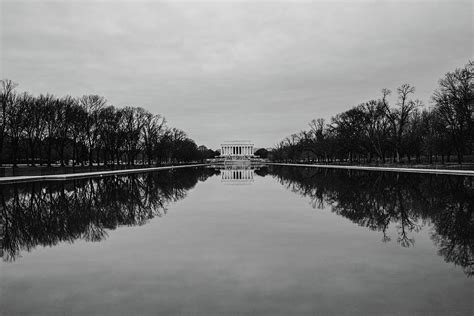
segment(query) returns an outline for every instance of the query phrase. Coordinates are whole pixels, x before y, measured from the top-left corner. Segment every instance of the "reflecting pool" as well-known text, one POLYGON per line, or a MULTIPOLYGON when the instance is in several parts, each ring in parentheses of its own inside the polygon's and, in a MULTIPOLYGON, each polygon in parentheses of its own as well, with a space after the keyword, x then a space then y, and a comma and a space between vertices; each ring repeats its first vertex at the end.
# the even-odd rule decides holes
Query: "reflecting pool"
POLYGON ((141 315, 211 315, 232 314, 303 315, 458 314, 473 314, 474 235, 474 178, 470 177, 285 167, 234 168, 190 168, 130 175, 52 182, 35 182, 0 186, 0 233, 2 261, 0 265, 0 314, 67 315, 141 315))

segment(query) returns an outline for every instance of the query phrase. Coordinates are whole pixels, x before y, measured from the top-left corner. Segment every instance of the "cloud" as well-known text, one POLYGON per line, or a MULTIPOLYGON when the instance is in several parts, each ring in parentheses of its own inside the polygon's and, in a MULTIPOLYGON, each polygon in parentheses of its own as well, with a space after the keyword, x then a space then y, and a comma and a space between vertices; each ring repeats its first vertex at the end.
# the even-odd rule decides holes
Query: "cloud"
POLYGON ((36 93, 51 92, 60 95, 102 94, 112 103, 119 106, 132 105, 141 106, 167 117, 170 125, 182 128, 199 143, 215 147, 224 139, 252 139, 259 146, 271 146, 284 136, 304 128, 312 118, 321 117, 327 118, 370 98, 376 98, 382 87, 394 88, 405 81, 417 86, 417 96, 427 101, 439 78, 447 71, 465 64, 472 55, 472 3, 456 1, 407 1, 305 2, 299 1, 277 2, 239 2, 75 1, 3 1, 2 5, 1 56, 2 75, 21 83, 20 88, 36 93))

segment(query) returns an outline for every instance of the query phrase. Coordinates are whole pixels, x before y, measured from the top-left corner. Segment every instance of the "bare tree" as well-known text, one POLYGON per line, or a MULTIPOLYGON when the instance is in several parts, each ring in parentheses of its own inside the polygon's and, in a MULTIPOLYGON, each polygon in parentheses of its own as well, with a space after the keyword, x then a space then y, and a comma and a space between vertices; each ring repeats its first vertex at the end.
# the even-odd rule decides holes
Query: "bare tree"
POLYGON ((165 118, 159 115, 154 115, 150 112, 146 112, 144 116, 144 123, 142 131, 143 136, 144 146, 145 153, 147 157, 148 164, 151 165, 155 147, 158 142, 160 137, 163 132, 166 121, 165 118))
POLYGON ((142 134, 142 130, 145 123, 146 111, 142 108, 131 107, 127 107, 123 109, 123 127, 125 134, 125 148, 127 155, 127 163, 132 165, 135 163, 135 159, 139 152, 141 148, 141 144, 140 142, 142 134))
MULTIPOLYGON (((70 138, 72 145, 72 160, 73 167, 77 162, 80 156, 78 152, 78 147, 80 147, 86 139, 86 126, 87 114, 83 110, 83 108, 79 105, 79 101, 76 99, 69 113, 70 117, 70 127, 69 132, 70 138)), ((83 162, 82 158, 80 162, 83 162)))
MULTIPOLYGON (((379 101, 371 100, 361 105, 361 109, 365 115, 363 130, 364 129, 365 136, 375 154, 385 162, 385 144, 387 140, 388 128, 388 123, 385 115, 384 108, 384 101, 379 101)), ((369 163, 371 159, 369 150, 369 163)))
POLYGON ((397 107, 393 108, 389 107, 386 97, 389 93, 387 89, 382 90, 383 96, 383 103, 386 115, 390 123, 393 134, 393 142, 395 149, 395 160, 400 163, 400 156, 402 148, 402 137, 411 115, 414 110, 422 105, 421 101, 409 99, 409 95, 415 93, 415 87, 405 83, 400 86, 397 90, 398 98, 397 107))
POLYGON ((1 80, 1 91, 0 95, 1 107, 1 114, 0 137, 0 166, 2 165, 3 159, 3 149, 5 136, 6 132, 7 122, 7 112, 9 108, 13 105, 15 98, 15 89, 18 85, 18 84, 9 79, 1 80))
POLYGON ((106 104, 107 100, 103 97, 98 95, 84 95, 79 99, 79 103, 85 112, 87 116, 85 122, 85 133, 88 149, 89 165, 92 166, 93 164, 93 151, 96 146, 99 135, 99 122, 98 118, 99 112, 106 104))
POLYGON ((76 103, 75 99, 69 96, 66 96, 56 101, 56 115, 57 119, 56 121, 57 125, 56 132, 56 141, 58 149, 61 167, 65 165, 65 151, 69 138, 71 129, 73 124, 74 116, 74 107, 76 103))
POLYGON ((435 109, 443 120, 450 133, 451 139, 455 145, 459 163, 462 163, 464 154, 468 145, 470 153, 472 150, 473 143, 474 125, 474 64, 471 60, 464 68, 459 68, 452 72, 447 73, 444 78, 439 80, 439 87, 434 93, 432 98, 436 105, 435 109))
POLYGON ((34 98, 28 108, 28 110, 26 113, 26 121, 29 123, 25 125, 25 131, 28 144, 30 152, 30 164, 34 167, 37 156, 41 154, 41 150, 37 151, 38 146, 40 146, 42 141, 45 134, 46 122, 44 118, 43 107, 42 101, 40 96, 40 98, 34 98))
POLYGON ((12 97, 12 102, 11 106, 7 109, 7 124, 11 141, 11 159, 13 163, 13 167, 16 167, 18 162, 19 144, 21 138, 24 134, 26 124, 29 124, 25 119, 29 104, 31 104, 33 97, 27 93, 23 93, 12 97))
POLYGON ((53 145, 55 141, 56 131, 58 124, 56 123, 57 115, 56 107, 57 99, 53 95, 47 94, 45 95, 41 95, 39 99, 42 105, 42 109, 43 117, 45 121, 45 139, 47 142, 47 165, 51 166, 52 161, 52 157, 53 145))

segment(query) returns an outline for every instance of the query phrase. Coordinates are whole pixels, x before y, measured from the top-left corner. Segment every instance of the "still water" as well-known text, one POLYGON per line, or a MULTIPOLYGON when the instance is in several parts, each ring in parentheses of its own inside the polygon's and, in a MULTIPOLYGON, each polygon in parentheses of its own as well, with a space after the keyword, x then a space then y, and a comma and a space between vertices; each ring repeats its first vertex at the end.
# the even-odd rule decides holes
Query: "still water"
POLYGON ((468 315, 473 313, 474 237, 474 178, 468 177, 280 167, 263 167, 255 170, 239 169, 189 168, 127 176, 118 176, 62 182, 30 183, 0 186, 1 212, 0 315, 30 314, 35 315, 141 315, 256 315, 328 315, 384 315, 413 314, 468 315))

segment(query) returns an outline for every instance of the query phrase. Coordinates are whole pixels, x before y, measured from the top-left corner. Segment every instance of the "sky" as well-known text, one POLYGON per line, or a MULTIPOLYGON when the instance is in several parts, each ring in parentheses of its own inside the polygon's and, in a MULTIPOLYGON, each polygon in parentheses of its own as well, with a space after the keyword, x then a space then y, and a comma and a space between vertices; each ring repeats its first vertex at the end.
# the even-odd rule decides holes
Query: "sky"
POLYGON ((69 95, 99 94, 106 97, 110 106, 139 106, 166 117, 169 126, 182 129, 199 144, 217 149, 224 140, 252 140, 256 147, 272 147, 285 137, 306 128, 313 118, 329 119, 333 116, 363 102, 380 97, 382 87, 394 90, 404 82, 416 86, 415 98, 421 99, 428 108, 431 104, 430 97, 442 75, 473 60, 473 6, 471 1, 384 0, 324 1, 186 1, 84 1, 0 0, 0 77, 11 79, 19 84, 17 91, 28 91, 34 94, 51 93, 58 96, 69 95))

